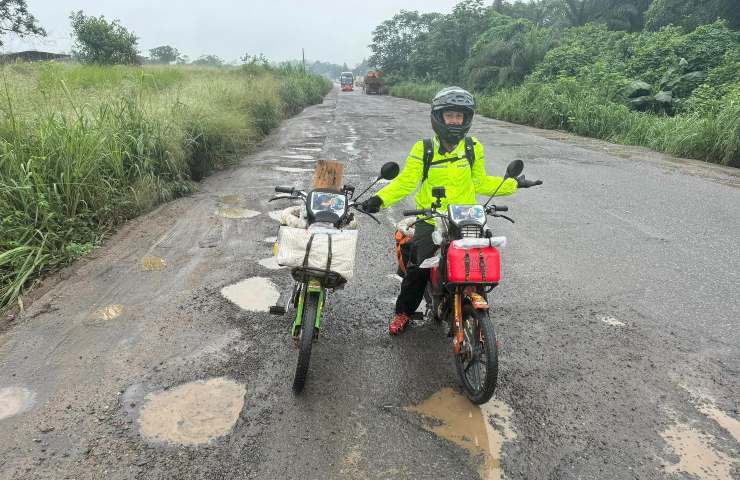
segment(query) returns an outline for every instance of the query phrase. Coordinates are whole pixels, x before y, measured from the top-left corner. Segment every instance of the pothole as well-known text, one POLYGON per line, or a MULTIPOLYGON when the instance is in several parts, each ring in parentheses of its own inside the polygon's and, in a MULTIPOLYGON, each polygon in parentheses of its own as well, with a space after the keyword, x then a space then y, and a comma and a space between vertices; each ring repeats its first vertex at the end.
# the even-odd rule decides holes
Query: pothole
POLYGON ((716 450, 712 447, 713 437, 699 431, 688 424, 678 423, 660 434, 679 458, 678 463, 665 466, 666 472, 671 473, 681 472, 698 477, 703 480, 725 480, 730 479, 734 461, 722 452, 716 450))
POLYGON ((273 270, 284 268, 283 266, 278 265, 276 257, 272 256, 258 261, 259 264, 264 267, 273 270))
POLYGON ((221 197, 221 202, 225 204, 233 205, 237 204, 241 201, 241 197, 238 195, 233 194, 231 195, 226 195, 221 197))
POLYGON ((317 152, 321 152, 322 149, 321 148, 313 147, 294 147, 291 149, 298 151, 304 151, 317 152))
POLYGON ((310 155, 302 154, 290 154, 288 155, 282 155, 281 158, 289 159, 310 160, 314 159, 314 157, 310 155))
POLYGON ((166 391, 149 394, 140 412, 138 421, 141 435, 151 441, 166 442, 187 445, 203 444, 229 433, 235 424, 244 405, 245 386, 223 377, 202 381, 197 381, 184 384, 166 391))
POLYGON ((160 257, 150 255, 146 255, 142 260, 142 267, 144 271, 160 271, 166 269, 166 260, 160 257))
POLYGON ((516 435, 511 426, 512 409, 502 400, 492 400, 480 407, 473 404, 465 397, 450 388, 445 388, 432 396, 419 405, 405 408, 405 410, 419 414, 432 422, 425 422, 424 428, 438 436, 452 442, 468 451, 474 457, 482 463, 479 469, 482 480, 498 480, 502 478, 501 458, 503 443, 515 439, 516 435))
POLYGON ((100 320, 108 321, 113 320, 117 318, 122 314, 124 309, 123 305, 118 304, 114 304, 103 307, 95 311, 95 317, 100 320))
POLYGON ((261 214, 261 212, 235 207, 222 207, 217 209, 216 214, 217 215, 223 218, 234 219, 246 219, 254 217, 261 214))
POLYGON ((0 390, 0 421, 22 413, 31 409, 35 402, 35 393, 23 387, 7 387, 0 390))
POLYGON ((253 277, 223 288, 221 292, 224 297, 244 310, 253 311, 268 312, 270 306, 275 304, 279 298, 280 294, 277 288, 269 279, 262 277, 253 277))
POLYGON ((277 166, 279 167, 274 167, 275 170, 292 173, 314 172, 314 169, 295 167, 289 167, 277 166))
POLYGON ((612 316, 606 315, 601 315, 599 318, 602 322, 608 325, 613 326, 623 327, 627 325, 626 324, 612 316))

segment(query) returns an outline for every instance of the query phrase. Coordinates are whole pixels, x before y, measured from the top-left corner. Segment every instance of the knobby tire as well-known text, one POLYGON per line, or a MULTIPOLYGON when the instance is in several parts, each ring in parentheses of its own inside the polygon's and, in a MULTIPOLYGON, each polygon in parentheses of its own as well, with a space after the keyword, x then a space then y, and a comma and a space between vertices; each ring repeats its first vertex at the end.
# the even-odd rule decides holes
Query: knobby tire
POLYGON ((476 310, 470 304, 463 306, 463 326, 468 329, 475 341, 473 348, 477 347, 480 360, 485 367, 485 371, 481 376, 480 367, 475 366, 472 361, 466 364, 462 354, 455 355, 455 362, 458 374, 463 384, 466 396, 475 404, 484 404, 493 396, 496 387, 498 372, 498 352, 494 327, 487 310, 476 310), (473 385, 469 377, 473 377, 473 381, 479 385, 473 385), (483 342, 479 341, 482 336, 483 342))
POLYGON ((316 292, 307 292, 304 300, 302 317, 298 359, 293 386, 293 390, 296 394, 301 392, 304 388, 309 366, 311 352, 315 330, 315 324, 319 297, 320 293, 316 292))

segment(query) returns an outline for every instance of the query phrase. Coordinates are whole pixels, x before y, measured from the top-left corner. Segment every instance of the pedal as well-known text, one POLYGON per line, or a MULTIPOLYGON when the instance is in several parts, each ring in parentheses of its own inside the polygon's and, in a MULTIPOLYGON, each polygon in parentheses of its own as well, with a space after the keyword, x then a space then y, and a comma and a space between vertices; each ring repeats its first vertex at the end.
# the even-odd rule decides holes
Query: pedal
POLYGON ((273 305, 269 307, 269 313, 273 315, 284 315, 286 312, 286 307, 282 305, 273 305))

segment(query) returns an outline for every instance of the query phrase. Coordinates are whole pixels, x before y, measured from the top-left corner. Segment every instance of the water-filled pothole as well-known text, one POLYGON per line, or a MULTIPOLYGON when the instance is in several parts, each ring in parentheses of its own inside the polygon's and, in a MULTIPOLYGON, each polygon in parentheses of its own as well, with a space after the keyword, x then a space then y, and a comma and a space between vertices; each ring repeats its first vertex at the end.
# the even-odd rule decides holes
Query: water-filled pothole
POLYGON ((275 170, 292 173, 297 173, 312 172, 315 170, 313 169, 308 168, 292 167, 287 167, 277 166, 279 167, 274 167, 275 170))
POLYGON ((245 386, 223 377, 187 383, 171 389, 147 395, 146 402, 140 412, 138 421, 142 436, 153 441, 192 445, 203 444, 229 433, 236 422, 244 404, 245 386))
POLYGON ((240 196, 235 194, 231 194, 233 195, 226 195, 221 197, 221 202, 225 204, 233 205, 238 204, 241 200, 240 196))
POLYGON ((311 155, 303 154, 289 154, 287 155, 282 155, 281 158, 290 159, 307 160, 311 160, 315 158, 311 155))
POLYGON ((100 320, 108 321, 113 320, 117 318, 122 314, 124 309, 123 305, 117 304, 112 305, 108 305, 99 309, 95 313, 95 317, 100 320))
POLYGON ((150 255, 146 255, 142 260, 142 267, 144 271, 163 271, 166 267, 166 260, 160 257, 150 255))
POLYGON ((503 443, 514 439, 516 435, 511 426, 512 409, 501 400, 492 400, 480 407, 471 403, 468 399, 450 388, 445 388, 418 405, 404 408, 408 411, 415 412, 432 421, 424 424, 424 428, 445 439, 463 448, 479 460, 482 455, 482 464, 479 469, 482 480, 497 480, 502 478, 501 459, 503 443))
POLYGON ((285 267, 278 265, 276 257, 272 256, 261 260, 258 263, 262 266, 269 269, 274 270, 280 269, 285 267))
POLYGON ((217 209, 216 214, 222 218, 235 219, 248 219, 260 215, 261 212, 250 210, 244 208, 232 207, 222 207, 217 209))
POLYGON ((8 387, 0 389, 0 420, 2 420, 19 414, 31 409, 35 402, 35 393, 23 387, 8 387))
POLYGON ((269 279, 261 277, 253 277, 223 288, 221 292, 224 297, 244 310, 255 311, 268 312, 270 306, 275 304, 279 298, 280 294, 278 289, 269 279))
POLYGON ((660 434, 679 458, 679 463, 664 466, 667 473, 677 473, 681 472, 689 474, 703 480, 723 480, 730 479, 734 461, 727 455, 712 447, 713 437, 700 431, 685 423, 678 423, 660 434))

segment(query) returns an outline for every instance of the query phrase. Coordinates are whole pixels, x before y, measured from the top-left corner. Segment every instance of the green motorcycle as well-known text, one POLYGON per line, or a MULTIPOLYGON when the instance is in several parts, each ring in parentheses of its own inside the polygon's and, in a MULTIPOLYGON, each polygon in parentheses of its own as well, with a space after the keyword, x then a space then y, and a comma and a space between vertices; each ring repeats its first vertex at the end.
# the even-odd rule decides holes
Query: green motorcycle
POLYGON ((286 305, 278 304, 270 307, 270 313, 284 316, 289 306, 295 308, 295 317, 291 329, 291 335, 299 350, 293 385, 294 393, 300 393, 304 388, 308 372, 312 347, 319 334, 323 312, 328 290, 341 289, 353 274, 357 230, 347 229, 355 223, 353 209, 369 216, 380 223, 373 215, 361 209, 359 199, 364 194, 381 179, 391 180, 399 174, 399 166, 394 161, 384 164, 377 179, 354 199, 355 187, 346 184, 341 190, 325 189, 316 189, 306 192, 290 187, 275 187, 275 192, 284 194, 274 197, 269 201, 282 200, 301 201, 306 208, 301 208, 305 218, 305 228, 281 226, 278 234, 277 249, 278 264, 291 267, 291 275, 295 282, 286 305))

